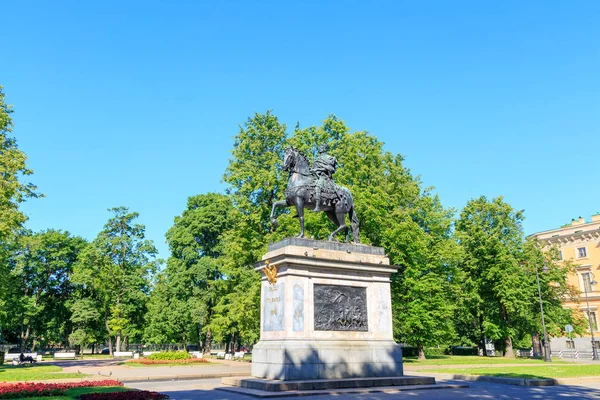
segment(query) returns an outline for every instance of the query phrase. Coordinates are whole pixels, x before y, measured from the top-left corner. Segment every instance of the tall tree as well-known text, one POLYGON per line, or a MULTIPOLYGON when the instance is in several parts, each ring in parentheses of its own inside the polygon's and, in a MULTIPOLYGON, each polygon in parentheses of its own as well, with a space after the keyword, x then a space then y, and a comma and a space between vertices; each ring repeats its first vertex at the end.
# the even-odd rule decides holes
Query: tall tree
POLYGON ((235 214, 230 197, 220 194, 211 193, 190 197, 182 215, 175 218, 174 224, 166 234, 171 254, 166 268, 161 274, 155 289, 152 294, 147 319, 146 340, 152 342, 166 341, 176 343, 187 343, 191 340, 196 340, 206 351, 210 351, 212 336, 211 321, 214 307, 220 294, 220 280, 224 277, 221 270, 222 240, 224 232, 233 228, 235 221, 235 214))
MULTIPOLYGON (((438 344, 453 335, 451 324, 442 323, 434 324, 434 303, 445 306, 438 316, 446 316, 452 313, 450 274, 455 264, 457 250, 450 237, 452 210, 443 209, 437 198, 421 187, 421 183, 403 165, 403 157, 384 151, 382 142, 368 132, 353 132, 339 119, 331 114, 321 125, 301 128, 298 124, 289 135, 273 114, 269 112, 249 119, 235 139, 233 155, 224 177, 236 207, 240 212, 240 223, 225 235, 224 270, 230 278, 225 282, 231 285, 216 308, 215 328, 225 329, 233 335, 241 335, 243 325, 245 337, 257 337, 260 287, 258 278, 250 267, 264 253, 267 244, 298 233, 297 222, 288 210, 281 211, 278 230, 272 232, 268 217, 273 202, 282 199, 288 175, 281 170, 281 153, 286 146, 293 145, 312 158, 319 143, 329 143, 332 153, 338 160, 338 169, 334 177, 337 183, 348 187, 352 192, 361 223, 361 238, 364 242, 389 248, 392 263, 410 262, 408 272, 415 275, 407 281, 397 278, 394 290, 398 293, 405 290, 400 297, 395 297, 395 310, 401 299, 418 296, 420 304, 426 305, 432 316, 420 332, 419 344, 438 344), (401 241, 398 235, 402 233, 421 240, 412 247, 401 241), (242 315, 252 315, 254 323, 242 321, 242 315), (419 283, 419 290, 406 286, 419 283), (246 313, 231 312, 244 309, 246 313), (419 277, 426 274, 425 281, 419 277)), ((398 337, 413 339, 417 328, 420 311, 416 302, 404 302, 402 318, 397 318, 395 330, 398 337)), ((305 220, 308 232, 317 239, 324 239, 334 228, 323 213, 306 213, 305 220)))
POLYGON ((23 350, 32 340, 32 349, 34 349, 42 336, 46 341, 66 343, 70 328, 70 313, 66 304, 72 293, 73 289, 70 279, 74 265, 80 252, 86 244, 85 240, 79 237, 73 237, 67 232, 51 230, 21 237, 19 249, 15 255, 15 267, 11 273, 12 283, 18 290, 12 311, 20 326, 19 338, 23 350))
POLYGON ((134 222, 140 214, 130 211, 125 207, 117 207, 109 210, 113 215, 96 238, 82 252, 74 274, 73 281, 86 287, 93 298, 97 299, 109 342, 110 354, 113 350, 112 341, 113 335, 116 339, 116 350, 121 351, 123 342, 141 339, 151 278, 157 269, 159 262, 156 258, 157 251, 152 242, 145 239, 145 226, 134 222))
POLYGON ((522 226, 523 212, 515 210, 500 197, 489 200, 485 196, 467 202, 456 224, 456 235, 464 252, 464 258, 461 265, 464 275, 462 285, 465 302, 469 310, 467 317, 471 322, 463 325, 473 327, 471 335, 483 350, 485 346, 485 339, 502 340, 506 357, 514 357, 513 346, 513 338, 519 334, 519 328, 531 310, 531 288, 527 274, 521 264, 523 239, 524 241, 522 226))
POLYGON ((543 302, 545 325, 550 336, 565 336, 564 326, 568 324, 574 326, 575 333, 583 334, 587 328, 583 318, 579 318, 578 310, 562 307, 565 300, 575 303, 579 303, 579 289, 568 284, 568 276, 575 273, 575 264, 569 260, 561 260, 558 248, 554 246, 543 248, 543 244, 532 238, 528 238, 523 245, 522 266, 529 280, 530 294, 530 311, 526 314, 528 318, 524 322, 521 332, 526 335, 525 340, 530 340, 528 333, 537 333, 538 337, 542 337, 541 313, 536 275, 536 270, 539 277, 541 298, 543 302))
POLYGON ((23 182, 24 177, 31 175, 33 171, 27 167, 27 156, 19 149, 15 138, 10 136, 13 126, 11 115, 13 111, 12 107, 5 102, 5 95, 0 85, 0 325, 2 325, 6 317, 6 296, 11 289, 7 283, 12 263, 9 258, 17 237, 24 223, 27 219, 26 215, 20 211, 19 207, 22 202, 29 198, 42 197, 37 191, 37 187, 31 183, 23 182))

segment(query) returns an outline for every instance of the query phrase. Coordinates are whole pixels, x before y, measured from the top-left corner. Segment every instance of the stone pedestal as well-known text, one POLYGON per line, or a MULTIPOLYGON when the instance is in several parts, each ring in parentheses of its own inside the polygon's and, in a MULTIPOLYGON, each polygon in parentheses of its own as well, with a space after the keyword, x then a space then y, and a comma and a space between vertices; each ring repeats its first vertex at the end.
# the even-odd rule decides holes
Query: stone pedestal
POLYGON ((370 246, 318 241, 293 238, 272 244, 256 269, 263 272, 261 297, 261 338, 253 349, 252 375, 257 378, 284 380, 330 379, 383 377, 398 377, 403 375, 401 348, 393 341, 390 287, 390 275, 398 270, 390 264, 382 248, 370 246), (276 268, 276 282, 269 282, 267 277, 275 275, 272 267, 276 268))

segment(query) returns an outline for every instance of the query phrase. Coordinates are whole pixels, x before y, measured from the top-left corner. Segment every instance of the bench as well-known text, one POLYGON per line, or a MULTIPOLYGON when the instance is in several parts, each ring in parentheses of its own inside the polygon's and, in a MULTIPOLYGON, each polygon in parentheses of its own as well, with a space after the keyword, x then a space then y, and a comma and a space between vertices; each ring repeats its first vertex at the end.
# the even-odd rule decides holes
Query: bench
POLYGON ((58 352, 54 353, 54 359, 76 359, 76 353, 74 352, 58 352))
MULTIPOLYGON (((32 363, 28 361, 21 362, 20 359, 20 353, 7 353, 5 357, 5 361, 11 360, 13 365, 22 365, 26 363, 32 363)), ((33 352, 35 353, 23 353, 25 357, 30 357, 33 359, 33 363, 37 362, 38 358, 37 352, 33 352)))
POLYGON ((193 351, 195 352, 188 353, 194 358, 199 358, 197 359, 203 358, 203 356, 202 352, 198 351, 193 351))
POLYGON ((243 359, 245 355, 245 352, 235 352, 232 358, 232 359, 236 360, 234 359, 243 359))
POLYGON ((217 359, 225 359, 226 355, 226 353, 224 352, 218 352, 216 356, 217 359))
POLYGON ((159 351, 143 351, 142 354, 142 356, 146 357, 156 353, 159 353, 159 351))
POLYGON ((117 351, 113 353, 114 357, 132 357, 133 359, 133 352, 131 351, 117 351))

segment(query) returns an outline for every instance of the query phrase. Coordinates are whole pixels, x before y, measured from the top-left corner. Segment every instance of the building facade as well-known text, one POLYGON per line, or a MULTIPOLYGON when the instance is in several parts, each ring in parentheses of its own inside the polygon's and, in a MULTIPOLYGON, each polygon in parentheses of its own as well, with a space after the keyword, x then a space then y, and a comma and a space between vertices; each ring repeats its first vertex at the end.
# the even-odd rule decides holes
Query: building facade
MULTIPOLYGON (((562 260, 571 260, 576 266, 575 273, 569 277, 568 283, 572 286, 579 289, 579 303, 565 301, 564 306, 568 308, 575 308, 581 310, 589 324, 591 320, 595 347, 600 350, 600 332, 598 327, 600 303, 600 213, 592 216, 591 221, 587 222, 581 217, 559 228, 541 232, 531 235, 539 240, 546 247, 557 245, 562 260)), ((591 334, 589 327, 583 337, 564 338, 551 338, 551 347, 553 355, 562 350, 578 351, 591 354, 592 348, 591 334)))

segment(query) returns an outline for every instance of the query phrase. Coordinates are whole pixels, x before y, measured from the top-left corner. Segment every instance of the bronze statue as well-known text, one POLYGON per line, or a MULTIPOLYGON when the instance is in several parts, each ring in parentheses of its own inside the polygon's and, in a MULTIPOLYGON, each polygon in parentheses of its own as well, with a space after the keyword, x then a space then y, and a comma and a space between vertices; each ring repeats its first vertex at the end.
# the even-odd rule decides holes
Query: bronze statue
POLYGON ((285 200, 276 201, 273 205, 270 217, 271 222, 276 228, 277 222, 274 216, 276 207, 286 207, 295 206, 300 223, 300 238, 304 237, 304 208, 316 211, 324 211, 329 219, 336 224, 337 228, 328 237, 329 241, 333 240, 337 233, 346 230, 346 241, 348 241, 348 233, 352 234, 353 241, 359 244, 359 221, 354 210, 353 199, 349 190, 334 183, 332 176, 336 169, 337 161, 334 157, 327 154, 328 148, 325 144, 319 147, 319 154, 316 158, 312 169, 307 159, 299 150, 289 146, 284 152, 283 170, 289 172, 288 184, 285 193, 285 200), (351 223, 349 228, 346 224, 345 217, 348 213, 351 223))
POLYGON ((335 188, 332 176, 337 167, 337 159, 326 153, 329 149, 327 144, 322 144, 319 148, 319 155, 315 158, 311 170, 317 178, 315 186, 315 201, 316 205, 313 211, 316 212, 321 211, 320 208, 322 198, 321 194, 326 184, 334 188, 335 188))

